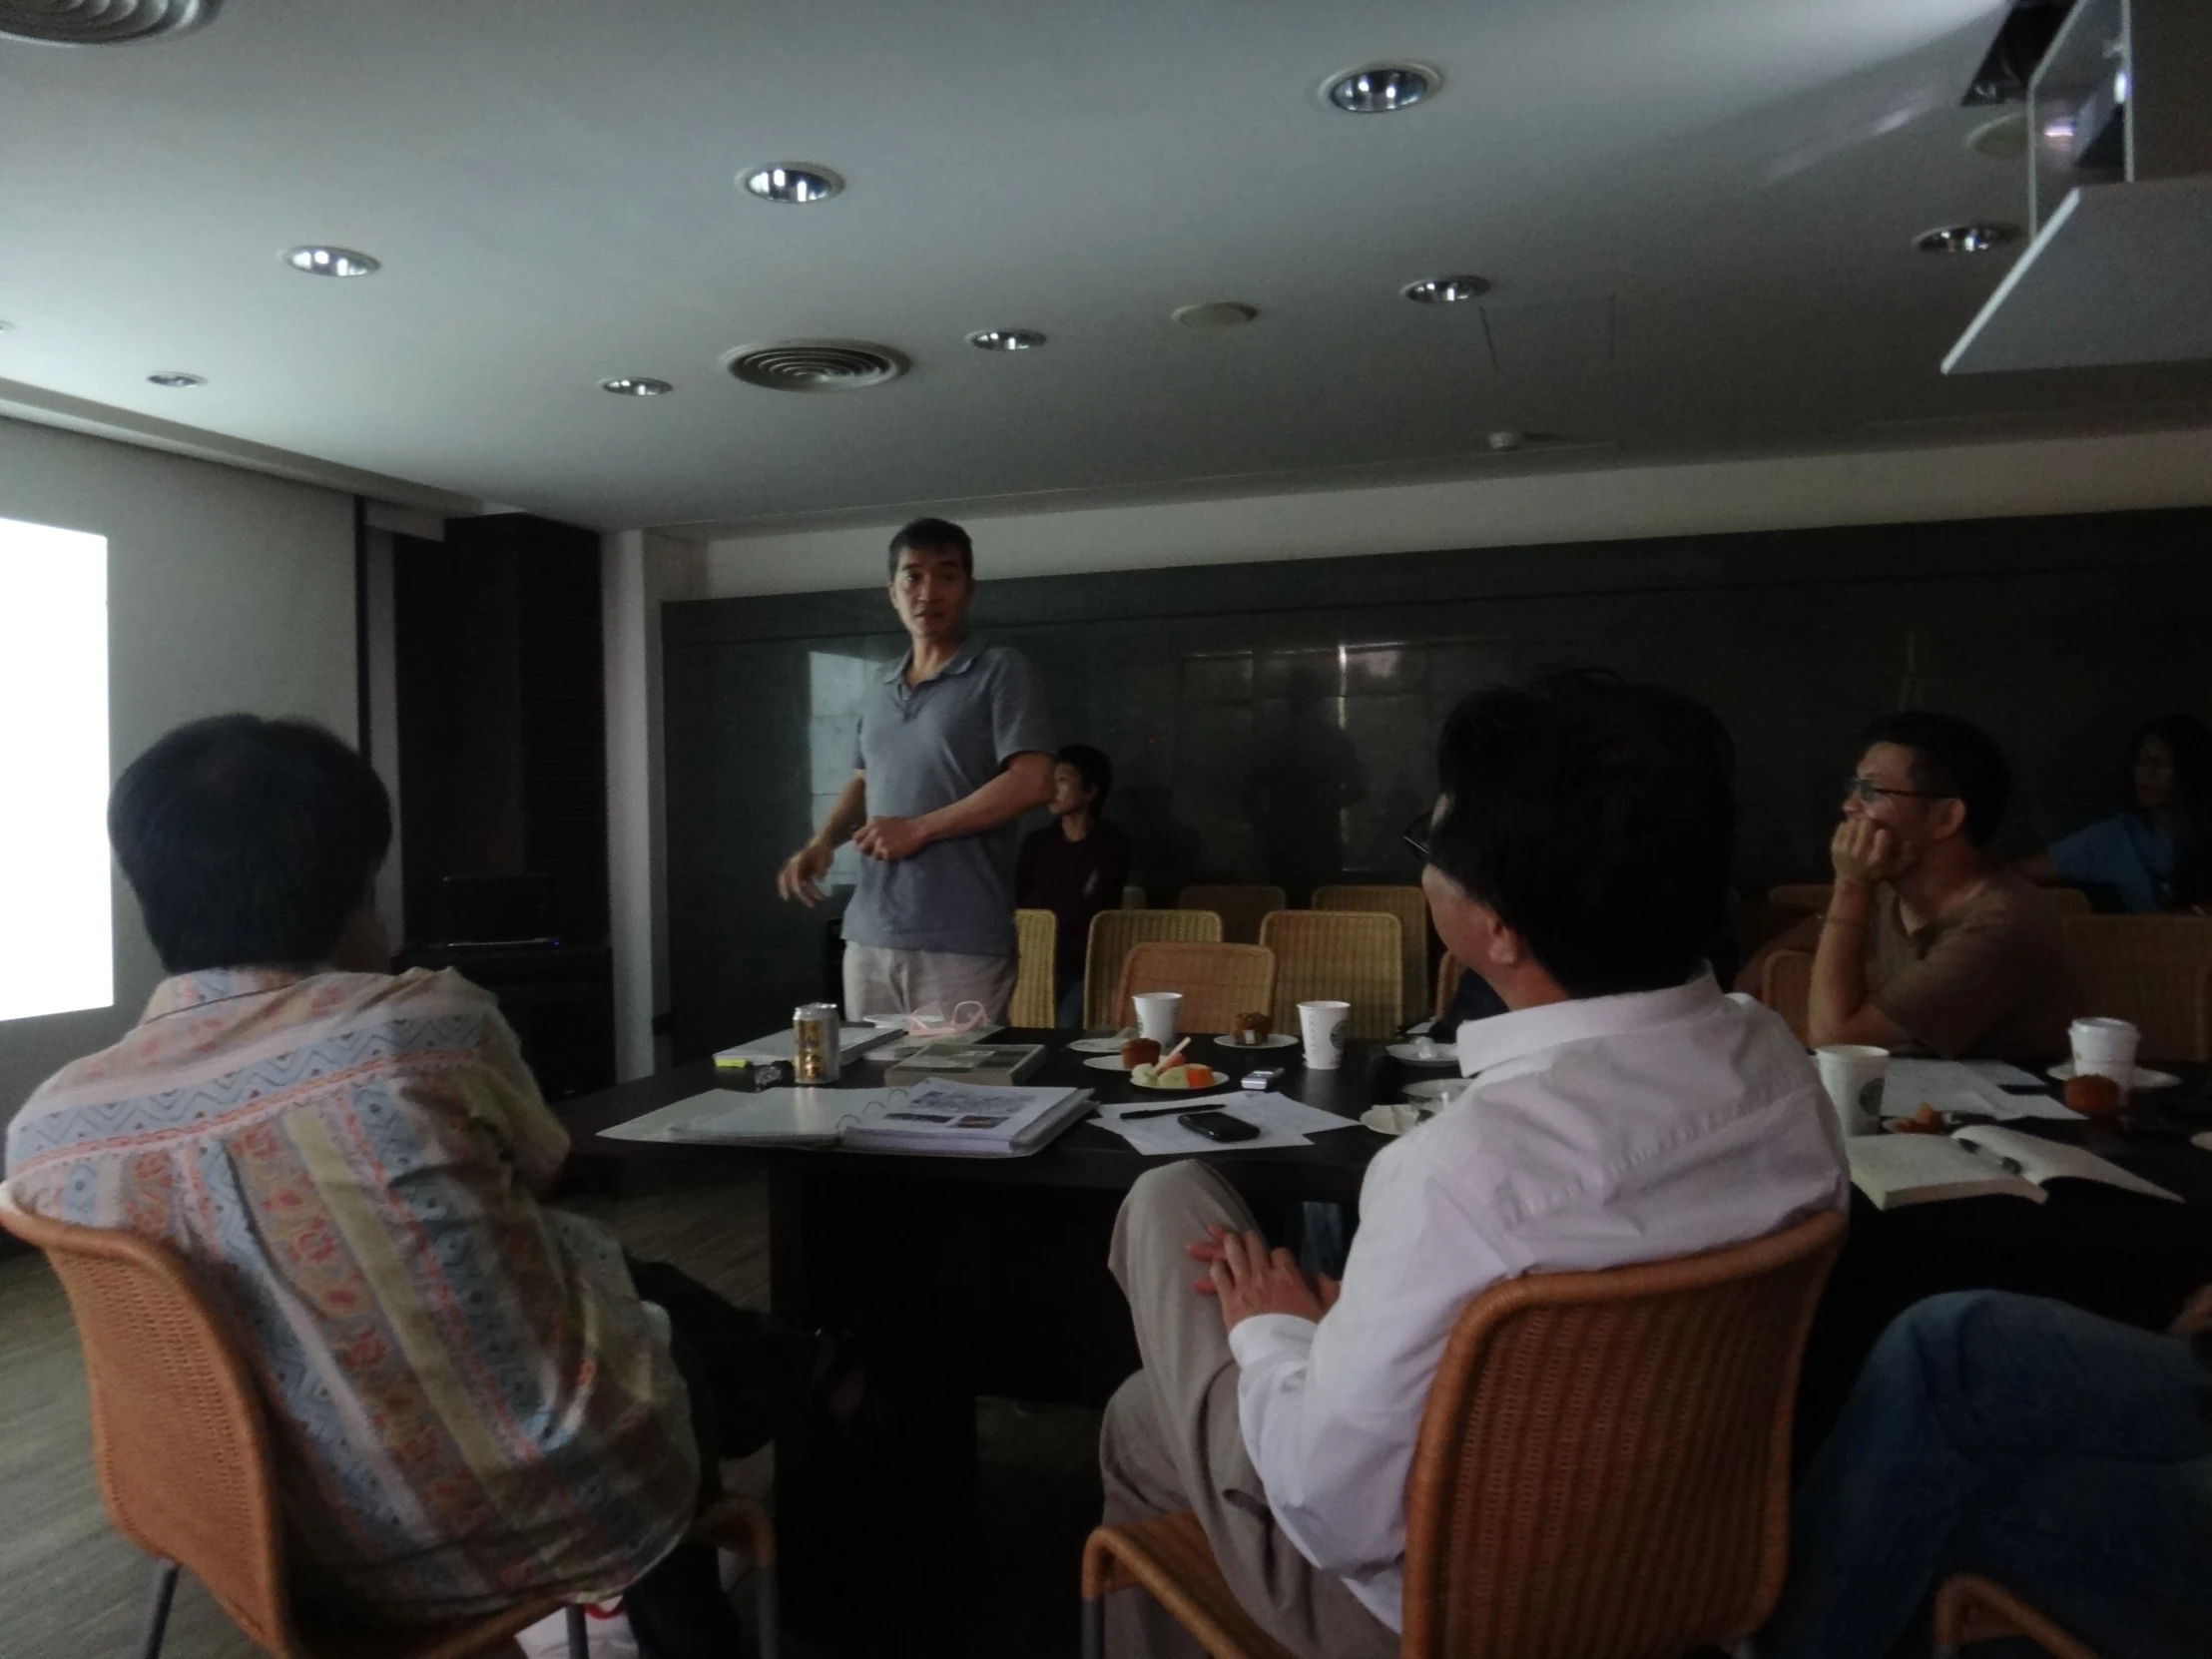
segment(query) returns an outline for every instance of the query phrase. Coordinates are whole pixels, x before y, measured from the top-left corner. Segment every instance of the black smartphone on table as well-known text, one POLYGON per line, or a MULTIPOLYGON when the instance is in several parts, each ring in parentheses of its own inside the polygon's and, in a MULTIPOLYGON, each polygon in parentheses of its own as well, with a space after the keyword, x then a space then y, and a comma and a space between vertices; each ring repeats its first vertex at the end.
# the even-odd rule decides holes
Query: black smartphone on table
POLYGON ((1224 1143, 1234 1143, 1258 1138, 1262 1132, 1257 1126, 1222 1111, 1201 1111, 1181 1114, 1176 1120, 1179 1124, 1208 1139, 1224 1143))

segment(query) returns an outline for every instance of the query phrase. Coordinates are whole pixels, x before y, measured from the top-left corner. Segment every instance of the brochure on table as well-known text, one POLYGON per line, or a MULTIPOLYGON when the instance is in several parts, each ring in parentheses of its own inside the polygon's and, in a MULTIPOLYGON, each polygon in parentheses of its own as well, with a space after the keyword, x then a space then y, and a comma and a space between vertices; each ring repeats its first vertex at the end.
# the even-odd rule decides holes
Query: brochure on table
POLYGON ((1088 1108, 1090 1091, 1073 1087, 999 1088, 935 1080, 910 1087, 865 1089, 776 1088, 750 1094, 715 1089, 600 1132, 612 1139, 769 1147, 843 1147, 854 1150, 992 1157, 1024 1156, 1039 1149, 1088 1108))
MULTIPOLYGON (((714 1057, 718 1065, 741 1064, 757 1060, 790 1061, 795 1060, 795 1034, 789 1026, 761 1037, 717 1052, 714 1057)), ((840 1026, 840 1054, 847 1059, 898 1035, 897 1031, 864 1024, 845 1024, 840 1026)))

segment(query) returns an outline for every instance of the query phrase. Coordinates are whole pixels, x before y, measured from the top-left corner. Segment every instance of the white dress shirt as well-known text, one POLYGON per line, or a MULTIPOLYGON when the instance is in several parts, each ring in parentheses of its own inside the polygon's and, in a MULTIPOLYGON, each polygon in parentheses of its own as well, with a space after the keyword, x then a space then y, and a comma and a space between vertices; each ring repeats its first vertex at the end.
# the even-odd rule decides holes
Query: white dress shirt
POLYGON ((1679 1256, 1753 1238, 1819 1209, 1845 1207, 1850 1185, 1839 1132, 1811 1061, 1779 1017, 1747 998, 1723 997, 1707 971, 1678 988, 1562 1002, 1461 1024, 1459 1066, 1473 1081, 1459 1098, 1375 1157, 1364 1180, 1357 1233, 1339 1301, 1319 1324, 1283 1314, 1249 1317, 1228 1334, 1238 1366, 1241 1430, 1279 1524, 1313 1565, 1339 1575, 1380 1620, 1400 1629, 1405 1487, 1427 1392, 1452 1325, 1470 1298, 1495 1282, 1532 1272, 1588 1270, 1679 1256))

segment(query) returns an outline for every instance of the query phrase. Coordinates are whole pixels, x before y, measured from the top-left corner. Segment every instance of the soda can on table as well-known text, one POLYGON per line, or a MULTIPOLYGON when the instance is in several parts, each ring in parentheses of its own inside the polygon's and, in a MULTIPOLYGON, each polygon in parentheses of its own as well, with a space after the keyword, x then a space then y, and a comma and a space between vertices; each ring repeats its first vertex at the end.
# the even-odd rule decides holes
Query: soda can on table
POLYGON ((833 1082, 841 1071, 841 1011, 836 1003, 814 1003, 797 1006, 794 1015, 795 1084, 806 1085, 833 1082))

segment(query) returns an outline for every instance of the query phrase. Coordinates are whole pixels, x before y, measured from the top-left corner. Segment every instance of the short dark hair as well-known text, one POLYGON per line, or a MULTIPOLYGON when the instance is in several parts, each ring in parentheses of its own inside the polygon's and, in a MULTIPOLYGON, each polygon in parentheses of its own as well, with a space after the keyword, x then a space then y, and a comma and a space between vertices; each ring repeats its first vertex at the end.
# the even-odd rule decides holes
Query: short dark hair
POLYGON ((1886 742, 1912 751, 1911 776, 1915 789, 1960 801, 1965 811, 1965 835, 1972 846, 1984 846, 1995 834, 2009 803, 2011 772, 1997 744, 1985 731, 1957 717, 1927 710, 1905 710, 1878 718, 1861 733, 1862 749, 1886 742))
POLYGON ((114 789, 107 814, 110 837, 164 967, 173 974, 230 966, 308 966, 327 958, 389 846, 392 823, 385 789, 368 763, 331 733, 311 723, 235 714, 192 722, 168 733, 129 766, 114 789))
POLYGON ((1468 696, 1448 717, 1438 746, 1438 774, 1445 805, 1431 835, 1431 861, 1523 937, 1538 963, 1574 998, 1656 989, 1683 983, 1707 954, 1723 926, 1734 842, 1733 743, 1719 719, 1694 700, 1656 686, 1633 685, 1608 672, 1585 670, 1543 676, 1525 687, 1491 687, 1468 696))
POLYGON ((964 571, 972 575, 973 565, 972 545, 966 530, 953 522, 931 517, 922 517, 909 522, 896 532, 889 543, 888 558, 889 575, 896 576, 901 553, 909 549, 935 551, 957 551, 964 571))
POLYGON ((1065 746, 1057 753, 1056 762, 1070 766, 1076 770, 1086 786, 1093 792, 1092 813, 1102 816, 1112 788, 1113 768, 1110 758, 1103 752, 1089 745, 1078 743, 1065 746))

